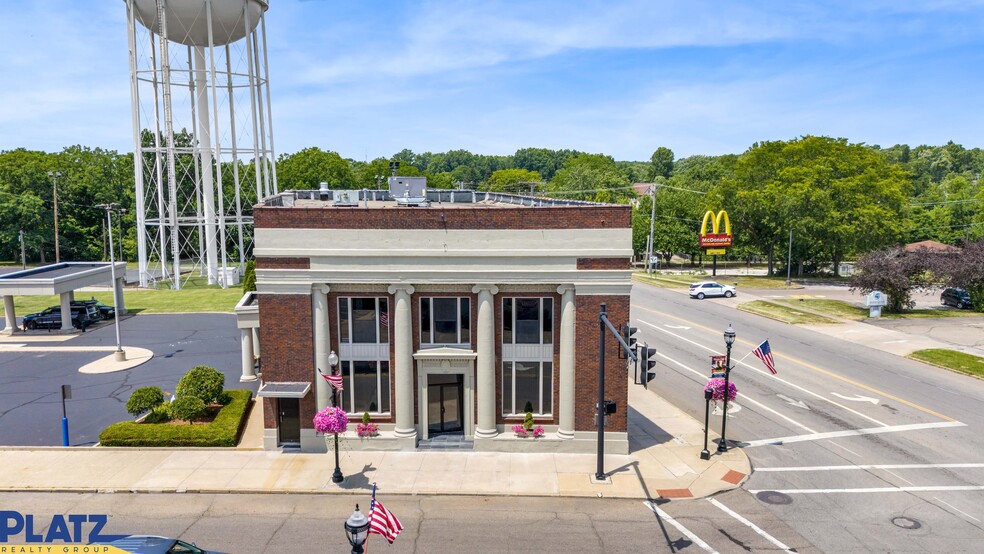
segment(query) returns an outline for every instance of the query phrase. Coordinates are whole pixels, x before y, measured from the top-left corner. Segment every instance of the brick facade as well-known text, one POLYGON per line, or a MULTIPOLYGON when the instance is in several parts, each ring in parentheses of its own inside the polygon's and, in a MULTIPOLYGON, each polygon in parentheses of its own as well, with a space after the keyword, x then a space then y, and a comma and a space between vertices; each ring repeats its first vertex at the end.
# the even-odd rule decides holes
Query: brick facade
MULTIPOLYGON (((261 344, 263 379, 267 382, 313 382, 314 364, 312 300, 310 295, 287 295, 259 294, 259 335, 261 344)), ((315 397, 313 390, 300 400, 300 421, 302 429, 312 429, 315 410, 315 397)), ((266 427, 276 427, 275 421, 270 421, 267 417, 275 417, 276 413, 270 399, 265 399, 264 407, 265 423, 266 427)))
POLYGON ((595 229, 631 227, 631 205, 606 205, 587 208, 578 206, 516 207, 501 207, 457 208, 443 209, 439 206, 423 208, 349 209, 340 217, 337 209, 316 208, 258 206, 254 207, 254 224, 256 228, 335 229, 427 229, 450 230, 474 229, 595 229))
POLYGON ((256 257, 256 269, 310 269, 310 258, 273 257, 256 257))
MULTIPOLYGON (((599 372, 599 325, 600 303, 606 303, 608 318, 616 328, 629 321, 629 295, 612 295, 608 296, 575 296, 576 320, 575 361, 575 431, 589 431, 597 429, 595 422, 599 372)), ((625 432, 627 428, 627 361, 618 358, 620 345, 607 329, 605 335, 605 399, 617 401, 617 412, 610 417, 605 431, 625 432)))
POLYGON ((631 262, 630 258, 578 258, 576 261, 576 268, 579 270, 631 270, 631 262))

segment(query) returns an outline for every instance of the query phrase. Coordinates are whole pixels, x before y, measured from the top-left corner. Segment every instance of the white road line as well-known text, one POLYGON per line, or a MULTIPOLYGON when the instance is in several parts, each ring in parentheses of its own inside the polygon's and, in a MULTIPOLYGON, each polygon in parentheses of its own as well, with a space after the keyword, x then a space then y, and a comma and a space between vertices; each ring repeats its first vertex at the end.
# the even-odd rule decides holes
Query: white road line
POLYGON ((737 520, 750 528, 776 546, 788 553, 796 553, 791 548, 763 530, 752 522, 729 508, 714 498, 708 498, 709 502, 737 520))
POLYGON ((829 444, 836 446, 859 458, 863 457, 859 454, 835 442, 831 440, 829 444))
POLYGON ((847 465, 825 466, 799 466, 755 468, 755 472, 780 472, 825 471, 860 470, 873 469, 936 469, 959 468, 984 468, 984 463, 946 463, 944 464, 871 464, 847 465))
POLYGON ((665 520, 682 533, 694 544, 711 553, 718 554, 714 549, 696 535, 674 519, 674 518, 650 501, 645 501, 642 503, 649 508, 660 517, 660 519, 665 520))
POLYGON ((788 443, 802 442, 844 437, 887 433, 911 431, 918 430, 949 427, 966 426, 965 423, 955 421, 953 422, 938 422, 902 425, 848 430, 802 435, 756 440, 738 443, 744 448, 770 445, 780 445, 788 443))
POLYGON ((976 521, 981 522, 981 520, 969 514, 942 500, 935 496, 934 499, 943 504, 949 507, 965 516, 976 521))
MULTIPOLYGON (((751 398, 747 395, 742 395, 742 401, 756 405, 762 409, 772 413, 792 424, 811 433, 818 432, 811 428, 751 398)), ((657 356, 665 359, 677 365, 682 368, 703 378, 707 378, 707 375, 661 353, 657 351, 657 356)), ((730 408, 729 413, 731 412, 730 408)))
POLYGON ((867 488, 839 489, 796 489, 766 490, 749 490, 748 492, 752 494, 757 494, 761 492, 779 492, 785 494, 822 494, 845 493, 869 493, 892 492, 918 492, 941 491, 984 491, 984 486, 906 486, 904 487, 889 487, 867 488))
MULTIPOLYGON (((887 424, 876 419, 830 399, 827 397, 809 390, 743 362, 737 362, 741 365, 744 366, 750 370, 808 394, 838 407, 881 426, 888 426, 887 424)), ((717 354, 715 350, 650 323, 637 318, 638 322, 645 324, 657 330, 670 335, 708 351, 717 354)))

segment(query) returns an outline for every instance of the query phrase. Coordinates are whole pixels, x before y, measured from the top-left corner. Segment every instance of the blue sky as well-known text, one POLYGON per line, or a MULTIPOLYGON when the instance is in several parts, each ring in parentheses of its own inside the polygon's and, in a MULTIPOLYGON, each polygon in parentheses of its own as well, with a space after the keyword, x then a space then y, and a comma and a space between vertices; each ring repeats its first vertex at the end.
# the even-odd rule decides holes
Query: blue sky
MULTIPOLYGON (((387 157, 403 148, 436 152, 459 148, 485 154, 509 154, 525 146, 564 148, 609 154, 620 160, 647 160, 656 147, 668 146, 678 155, 740 153, 756 141, 789 139, 806 134, 832 135, 870 144, 943 144, 950 139, 967 147, 982 146, 984 75, 984 1, 678 1, 399 2, 324 0, 271 0, 267 23, 274 123, 279 154, 314 145, 356 159, 387 157)), ((5 1, 0 26, 0 151, 20 147, 53 151, 74 143, 126 151, 132 150, 124 2, 120 0, 5 1)))

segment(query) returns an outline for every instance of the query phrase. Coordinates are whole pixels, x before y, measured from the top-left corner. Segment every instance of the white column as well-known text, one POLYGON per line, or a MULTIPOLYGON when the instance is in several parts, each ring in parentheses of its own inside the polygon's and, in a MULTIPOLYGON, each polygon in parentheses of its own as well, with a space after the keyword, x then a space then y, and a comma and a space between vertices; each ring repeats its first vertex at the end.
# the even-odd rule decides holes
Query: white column
POLYGON ((413 401, 414 397, 413 378, 411 299, 414 288, 408 284, 395 284, 388 287, 388 292, 395 296, 393 315, 394 326, 392 339, 394 343, 395 357, 393 370, 395 378, 396 398, 395 436, 402 438, 416 438, 413 411, 413 401))
POLYGON ((251 328, 241 328, 241 349, 242 371, 241 382, 255 381, 257 377, 255 370, 255 361, 253 357, 253 336, 251 328))
POLYGON ((61 329, 61 333, 68 333, 73 331, 70 306, 71 298, 71 292, 64 292, 60 294, 60 307, 61 329))
POLYGON ((498 293, 498 289, 495 285, 481 284, 473 287, 472 292, 478 294, 477 325, 476 345, 477 349, 476 374, 477 404, 478 419, 475 433, 475 437, 490 438, 497 436, 496 418, 495 387, 495 350, 494 295, 498 293))
POLYGON ((575 386, 575 351, 574 347, 575 335, 575 318, 574 285, 560 285, 556 291, 562 295, 561 302, 560 335, 559 380, 559 423, 558 436, 563 439, 574 439, 574 432, 575 402, 574 398, 575 386))
POLYGON ((330 385, 318 373, 318 369, 325 373, 331 373, 332 369, 329 364, 330 347, 328 317, 328 302, 327 297, 330 287, 324 284, 320 285, 315 284, 312 291, 314 345, 316 366, 313 375, 315 386, 316 409, 320 411, 330 404, 332 392, 330 385))
POLYGON ((14 297, 10 295, 3 296, 6 326, 4 333, 7 334, 12 334, 18 332, 19 330, 16 324, 16 318, 14 301, 14 297))
POLYGON ((258 333, 258 328, 252 328, 253 340, 253 347, 254 351, 253 354, 256 359, 260 359, 261 355, 260 347, 260 343, 258 333))

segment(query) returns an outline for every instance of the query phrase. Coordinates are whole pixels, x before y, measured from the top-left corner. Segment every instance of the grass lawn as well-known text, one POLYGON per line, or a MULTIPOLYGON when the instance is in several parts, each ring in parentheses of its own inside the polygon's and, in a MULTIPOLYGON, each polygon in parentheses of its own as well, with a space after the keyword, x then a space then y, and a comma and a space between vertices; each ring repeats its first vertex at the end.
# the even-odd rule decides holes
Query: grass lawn
POLYGON ((803 287, 794 283, 788 288, 785 284, 785 278, 764 276, 724 275, 713 277, 709 275, 673 274, 654 274, 650 276, 643 271, 637 271, 633 273, 633 278, 641 282, 667 287, 688 287, 693 283, 703 281, 715 281, 726 284, 736 285, 740 292, 742 288, 755 289, 799 289, 803 287))
POLYGON ((766 301, 758 300, 744 303, 738 305, 738 309, 744 311, 792 324, 823 324, 838 323, 835 320, 811 313, 795 310, 793 307, 766 301))
MULTIPOLYGON (((782 299, 775 302, 793 306, 802 306, 807 309, 821 312, 844 319, 861 320, 868 318, 869 312, 867 308, 856 306, 840 300, 816 299, 782 299)), ((882 317, 890 319, 931 318, 970 317, 982 315, 980 313, 968 310, 962 310, 938 308, 924 309, 910 310, 900 314, 882 312, 882 317)))
POLYGON ((233 399, 220 410, 213 421, 207 424, 161 423, 150 424, 127 421, 111 425, 102 431, 99 440, 101 446, 162 447, 178 447, 182 446, 201 447, 232 447, 236 445, 250 404, 252 392, 248 390, 226 390, 233 399))
POLYGON ((944 349, 924 349, 912 353, 907 357, 917 360, 977 377, 984 377, 984 358, 966 353, 944 349))
MULTIPOLYGON (((126 307, 132 313, 171 313, 194 312, 232 312, 243 293, 240 287, 236 286, 225 289, 214 287, 188 287, 180 290, 158 289, 124 289, 124 296, 126 307)), ((59 305, 59 296, 15 296, 15 312, 20 316, 41 311, 46 307, 59 305)), ((114 305, 113 295, 110 291, 100 292, 88 292, 76 291, 76 299, 81 300, 93 297, 108 305, 114 305)))

